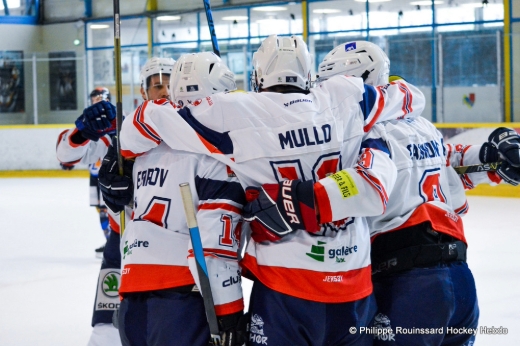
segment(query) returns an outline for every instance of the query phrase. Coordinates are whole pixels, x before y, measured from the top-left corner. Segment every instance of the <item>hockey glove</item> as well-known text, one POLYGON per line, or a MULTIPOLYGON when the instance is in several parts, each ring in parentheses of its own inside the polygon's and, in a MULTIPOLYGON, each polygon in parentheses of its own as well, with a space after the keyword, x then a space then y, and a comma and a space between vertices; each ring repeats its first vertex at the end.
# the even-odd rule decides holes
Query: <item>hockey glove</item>
POLYGON ((111 134, 115 133, 115 128, 116 108, 109 102, 105 101, 101 101, 85 109, 82 115, 74 122, 77 128, 85 138, 96 141, 106 134, 111 134))
POLYGON ((515 166, 510 165, 508 161, 503 161, 500 166, 498 170, 496 172, 505 182, 511 185, 516 186, 520 184, 520 167, 513 167, 515 166))
MULTIPOLYGON (((520 167, 520 136, 514 129, 499 127, 493 131, 490 135, 488 139, 488 143, 498 150, 501 156, 511 165, 516 167, 520 167)), ((480 153, 480 158, 483 163, 491 162, 493 161, 482 161, 482 157, 484 148, 484 146, 480 153)))
POLYGON ((99 186, 102 193, 105 204, 114 212, 119 212, 123 210, 125 205, 129 204, 132 200, 133 196, 133 188, 132 173, 134 161, 129 160, 123 160, 123 176, 119 175, 119 167, 117 157, 115 138, 114 138, 112 146, 110 146, 100 168, 98 177, 99 181, 99 186))
POLYGON ((314 208, 314 183, 311 181, 302 182, 301 180, 288 180, 277 184, 264 184, 261 188, 249 187, 246 190, 246 198, 249 202, 244 208, 244 219, 250 222, 251 232, 252 237, 256 242, 269 241, 276 241, 298 229, 302 229, 315 234, 319 229, 314 208))
POLYGON ((242 312, 238 312, 233 314, 221 316, 218 319, 219 328, 221 332, 221 346, 240 346, 244 344, 247 340, 247 336, 249 329, 249 313, 243 314, 242 312))

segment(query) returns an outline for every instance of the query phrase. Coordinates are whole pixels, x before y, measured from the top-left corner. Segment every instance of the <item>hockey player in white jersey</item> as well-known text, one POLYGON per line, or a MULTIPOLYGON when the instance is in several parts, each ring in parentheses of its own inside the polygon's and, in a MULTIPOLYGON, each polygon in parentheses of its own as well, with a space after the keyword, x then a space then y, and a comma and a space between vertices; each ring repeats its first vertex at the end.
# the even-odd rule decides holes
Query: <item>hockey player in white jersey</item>
MULTIPOLYGON (((109 218, 106 206, 104 205, 98 183, 98 174, 101 163, 101 159, 104 154, 110 142, 109 133, 115 129, 112 128, 103 135, 99 134, 92 134, 87 130, 80 131, 77 126, 76 128, 63 131, 58 137, 57 146, 57 155, 61 167, 65 170, 71 170, 78 162, 87 163, 90 176, 89 183, 90 205, 96 208, 99 215, 101 228, 105 237, 105 243, 100 247, 95 249, 96 255, 102 256, 106 241, 110 235, 109 218)), ((113 106, 110 102, 111 97, 108 89, 104 87, 96 87, 89 95, 91 106, 83 111, 91 115, 95 114, 96 110, 101 107, 108 107, 111 114, 113 110, 113 106)), ((84 120, 84 113, 79 118, 84 120)))
MULTIPOLYGON (((243 315, 243 303, 240 271, 237 259, 237 244, 234 231, 241 219, 240 213, 245 200, 241 186, 226 165, 209 156, 171 149, 165 143, 137 158, 133 167, 133 216, 124 233, 121 241, 122 263, 121 286, 119 292, 122 298, 118 321, 121 338, 124 345, 208 345, 210 335, 202 297, 194 284, 199 282, 178 184, 189 182, 194 200, 200 234, 207 264, 213 298, 224 346, 242 345, 237 327, 243 315)), ((233 74, 213 52, 181 55, 171 76, 172 98, 175 102, 187 104, 218 92, 234 90, 236 86, 233 74)), ((103 163, 101 179, 107 199, 122 203, 121 179, 115 187, 113 181, 106 184, 118 171, 116 155, 106 156, 103 163)), ((177 105, 164 99, 152 103, 157 106, 177 109, 177 105)), ((142 112, 146 104, 137 111, 142 112)))
MULTIPOLYGON (((396 186, 389 197, 386 212, 382 215, 368 218, 372 242, 372 270, 378 313, 374 322, 374 345, 473 345, 476 333, 462 333, 457 331, 477 329, 479 312, 474 279, 466 263, 466 242, 462 221, 459 215, 466 214, 468 207, 463 187, 479 182, 496 183, 503 177, 509 181, 518 181, 520 168, 501 169, 496 173, 477 173, 466 175, 461 179, 449 165, 475 164, 483 162, 496 161, 499 147, 488 143, 482 146, 444 145, 442 135, 426 118, 417 118, 384 122, 390 152, 398 171, 396 186), (395 327, 411 330, 415 329, 434 331, 429 333, 399 333, 395 327)), ((362 76, 369 85, 385 85, 389 83, 389 60, 385 53, 375 44, 363 40, 341 44, 329 53, 319 67, 320 79, 325 80, 339 74, 362 76)), ((519 165, 519 136, 515 133, 509 136, 510 144, 503 143, 502 152, 510 157, 512 164, 519 165)), ((505 131, 497 128, 489 138, 494 138, 505 131)), ((331 204, 341 205, 341 201, 337 198, 329 200, 331 204)), ((506 167, 514 167, 506 160, 506 167)))
POLYGON ((95 207, 99 213, 101 225, 106 237, 106 241, 101 248, 96 249, 96 254, 103 255, 103 259, 96 287, 96 293, 91 324, 93 328, 88 345, 118 344, 117 331, 111 324, 113 311, 119 304, 117 293, 119 282, 119 275, 120 259, 119 252, 110 253, 110 235, 118 243, 119 235, 113 229, 117 229, 114 214, 109 212, 106 207, 99 190, 98 177, 101 160, 106 153, 111 141, 110 136, 115 128, 108 119, 115 119, 115 108, 110 102, 110 94, 107 88, 95 88, 90 94, 91 106, 85 109, 81 116, 76 120, 77 124, 76 128, 65 130, 59 135, 56 149, 57 157, 62 166, 70 169, 80 162, 89 165, 90 204, 95 207), (98 109, 102 109, 108 114, 103 118, 105 130, 98 132, 82 127, 84 121, 92 121, 97 122, 98 109))
MULTIPOLYGON (((241 265, 255 281, 250 308, 252 322, 249 344, 287 345, 292 344, 372 344, 372 336, 348 333, 348 326, 367 326, 373 318, 375 309, 370 278, 369 237, 366 221, 358 216, 381 214, 385 209, 387 193, 393 186, 395 167, 390 159, 378 129, 373 129, 375 123, 388 117, 409 116, 422 112, 425 98, 418 89, 404 82, 386 87, 375 88, 363 85, 361 78, 335 77, 314 90, 310 90, 310 57, 305 42, 297 37, 278 37, 274 35, 266 39, 254 56, 255 70, 255 85, 259 93, 238 93, 216 94, 194 102, 177 112, 174 107, 147 102, 133 114, 131 121, 124 121, 121 135, 122 151, 126 157, 136 156, 165 143, 172 148, 203 153, 219 159, 231 167, 244 187, 279 182, 299 178, 307 182, 293 185, 296 191, 311 185, 313 181, 347 167, 338 177, 338 186, 345 186, 339 179, 347 179, 350 190, 349 208, 353 217, 320 230, 316 224, 308 224, 288 234, 271 234, 269 230, 257 227, 241 265), (358 163, 358 153, 363 144, 362 157, 358 163), (331 236, 319 236, 326 232, 331 236), (280 239, 272 242, 266 239, 280 239)), ((314 209, 300 205, 306 210, 314 209)))
MULTIPOLYGON (((104 157, 110 145, 111 135, 114 131, 115 107, 105 100, 109 89, 104 88, 90 94, 92 103, 76 121, 77 125, 75 129, 67 130, 60 134, 57 147, 57 154, 59 161, 71 164, 81 162, 93 165, 104 157), (107 113, 104 118, 100 113, 100 109, 107 113)), ((88 345, 115 345, 120 344, 118 331, 112 326, 112 316, 119 304, 118 292, 120 277, 121 258, 119 248, 119 216, 110 210, 108 210, 110 236, 103 252, 103 259, 98 279, 92 322, 93 330, 88 345)), ((146 62, 141 71, 140 77, 141 83, 141 93, 144 101, 169 97, 169 79, 174 63, 173 59, 159 58, 152 58, 146 62)), ((108 205, 113 205, 110 201, 106 201, 108 205)), ((99 166, 95 169, 99 170, 99 166)))

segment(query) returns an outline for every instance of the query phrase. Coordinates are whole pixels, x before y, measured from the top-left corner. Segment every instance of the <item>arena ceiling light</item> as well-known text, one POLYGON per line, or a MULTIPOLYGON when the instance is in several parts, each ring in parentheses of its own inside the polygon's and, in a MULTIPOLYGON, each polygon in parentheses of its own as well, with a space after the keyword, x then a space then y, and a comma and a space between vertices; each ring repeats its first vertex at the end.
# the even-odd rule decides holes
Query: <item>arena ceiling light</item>
MULTIPOLYGON (((414 1, 410 2, 410 5, 413 5, 428 6, 432 4, 432 2, 431 0, 421 0, 419 1, 414 1)), ((439 5, 444 3, 444 1, 438 0, 434 0, 434 2, 433 2, 435 5, 439 5)))
POLYGON ((288 9, 287 7, 279 6, 263 6, 259 7, 255 7, 251 9, 254 11, 265 12, 269 12, 284 11, 288 9))
POLYGON ((181 18, 181 16, 177 16, 165 15, 163 16, 158 16, 156 19, 160 21, 173 21, 180 20, 181 18))
POLYGON ((221 18, 222 20, 231 21, 247 20, 248 18, 248 16, 226 16, 221 18))
POLYGON ((88 27, 90 27, 90 29, 106 29, 110 27, 108 24, 92 24, 88 27))
POLYGON ((321 14, 328 14, 339 13, 342 11, 338 9, 316 9, 312 11, 314 12, 312 13, 321 14))

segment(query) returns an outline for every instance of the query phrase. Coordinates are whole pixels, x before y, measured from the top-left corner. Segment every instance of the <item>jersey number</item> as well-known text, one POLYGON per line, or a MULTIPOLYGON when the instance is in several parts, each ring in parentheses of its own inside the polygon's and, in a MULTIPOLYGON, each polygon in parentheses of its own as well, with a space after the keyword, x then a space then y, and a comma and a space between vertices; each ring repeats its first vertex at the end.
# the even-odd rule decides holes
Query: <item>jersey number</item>
POLYGON ((135 221, 148 221, 153 223, 161 227, 167 228, 167 221, 170 209, 171 199, 154 196, 148 205, 146 209, 135 221))
POLYGON ((424 172, 422 177, 419 183, 419 193, 422 198, 424 202, 433 201, 439 201, 444 203, 446 202, 446 198, 442 190, 441 185, 439 180, 440 174, 440 168, 434 168, 436 169, 427 170, 424 172))
POLYGON ((232 237, 232 217, 229 215, 222 215, 220 220, 223 224, 222 230, 222 234, 219 237, 219 244, 223 246, 227 246, 232 247, 234 243, 234 239, 232 237))
MULTIPOLYGON (((292 180, 299 179, 303 181, 306 180, 300 159, 293 160, 270 162, 276 179, 279 183, 285 180, 292 180)), ((330 175, 335 173, 341 169, 341 156, 339 152, 332 153, 323 155, 318 158, 312 168, 312 178, 315 182, 330 175)))

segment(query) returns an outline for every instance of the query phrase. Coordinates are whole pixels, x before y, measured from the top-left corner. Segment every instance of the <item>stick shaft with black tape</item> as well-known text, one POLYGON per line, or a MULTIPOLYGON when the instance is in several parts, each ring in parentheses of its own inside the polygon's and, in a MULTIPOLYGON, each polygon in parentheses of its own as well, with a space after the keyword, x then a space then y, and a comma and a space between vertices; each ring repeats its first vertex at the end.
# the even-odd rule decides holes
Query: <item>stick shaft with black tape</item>
POLYGON ((203 248, 194 208, 192 196, 189 183, 183 183, 179 185, 186 216, 187 223, 189 230, 193 250, 200 284, 199 288, 203 297, 205 310, 210 330, 212 341, 214 345, 221 345, 219 328, 211 289, 208 272, 204 256, 203 248))
MULTIPOLYGON (((121 128, 123 119, 122 114, 122 82, 121 59, 121 43, 120 34, 121 30, 120 23, 120 11, 119 0, 113 0, 114 22, 114 53, 115 75, 116 99, 116 132, 117 154, 119 169, 119 175, 123 176, 123 159, 121 154, 120 137, 121 128)), ((124 209, 120 213, 120 234, 123 235, 125 228, 125 213, 124 209)))
POLYGON ((493 172, 497 170, 498 170, 499 166, 500 166, 501 162, 494 162, 492 163, 485 163, 481 164, 464 166, 454 167, 455 171, 460 175, 469 173, 480 172, 493 172))
POLYGON ((206 16, 207 19, 210 32, 210 35, 212 43, 213 51, 216 55, 220 57, 220 52, 216 35, 215 28, 212 16, 211 8, 209 0, 203 0, 206 16))

